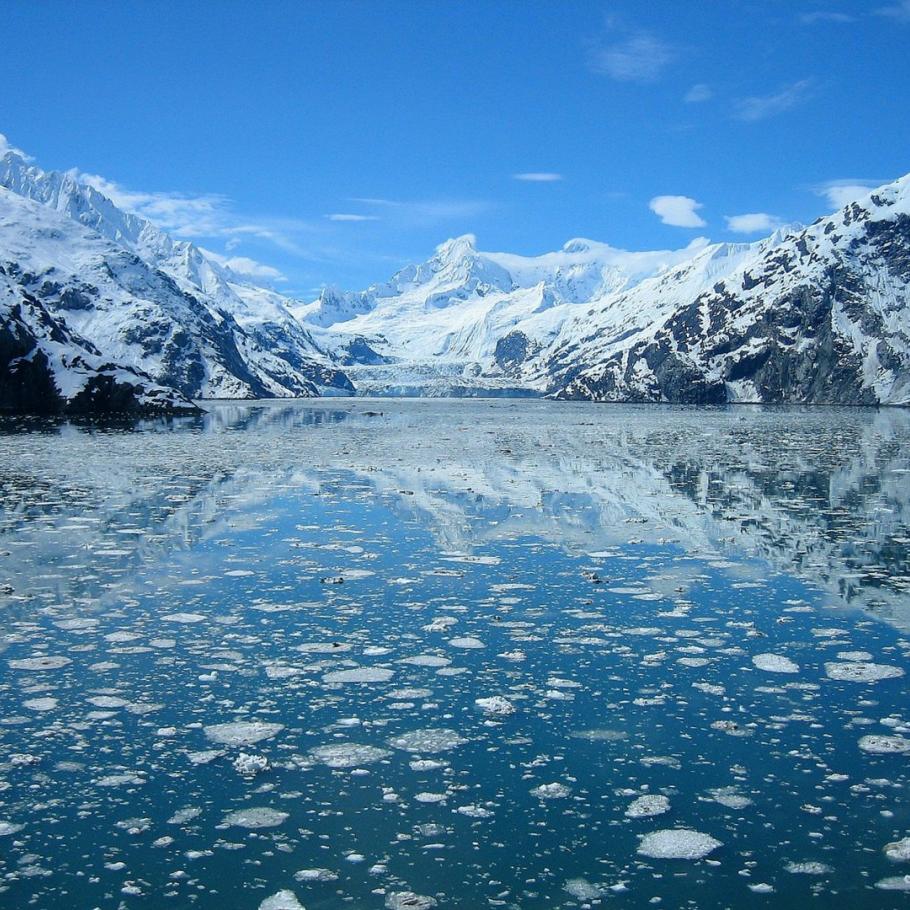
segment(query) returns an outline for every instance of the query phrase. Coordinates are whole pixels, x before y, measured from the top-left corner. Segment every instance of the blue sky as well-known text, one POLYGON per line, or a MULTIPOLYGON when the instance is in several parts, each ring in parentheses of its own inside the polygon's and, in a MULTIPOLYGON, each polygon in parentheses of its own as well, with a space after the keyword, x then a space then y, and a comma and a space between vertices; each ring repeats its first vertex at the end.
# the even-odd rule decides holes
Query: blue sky
POLYGON ((480 248, 534 254, 557 248, 572 237, 588 237, 630 249, 681 247, 698 235, 718 240, 758 238, 780 221, 811 221, 864 183, 884 182, 910 170, 910 0, 729 0, 622 2, 503 0, 436 2, 121 2, 5 2, 0 77, 0 131, 46 168, 79 168, 130 207, 302 296, 327 283, 355 289, 385 278, 406 262, 422 260, 447 236, 475 232, 480 248))

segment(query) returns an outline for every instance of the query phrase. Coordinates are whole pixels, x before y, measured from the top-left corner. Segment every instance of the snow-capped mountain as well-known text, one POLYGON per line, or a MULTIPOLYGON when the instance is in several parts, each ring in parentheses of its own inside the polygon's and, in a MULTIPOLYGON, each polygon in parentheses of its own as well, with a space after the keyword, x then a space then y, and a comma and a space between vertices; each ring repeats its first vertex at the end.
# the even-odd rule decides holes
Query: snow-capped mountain
POLYGON ((353 391, 348 379, 320 351, 307 331, 284 307, 285 299, 269 290, 237 284, 233 275, 189 242, 176 241, 143 218, 121 211, 112 201, 70 173, 44 172, 10 151, 0 161, 0 264, 24 294, 40 302, 45 310, 113 363, 148 374, 153 380, 188 397, 277 397, 317 395, 324 388, 353 391))
MULTIPOLYGON (((587 326, 567 326, 566 338, 547 355, 547 366, 560 377, 570 377, 558 394, 562 397, 618 401, 739 402, 784 402, 910 405, 910 175, 876 190, 805 229, 769 239, 702 288, 696 285, 675 296, 675 305, 656 312, 649 325, 615 337, 602 327, 615 325, 614 301, 606 301, 592 313, 587 326)), ((638 289, 642 302, 657 300, 661 281, 651 280, 638 289)), ((682 289, 686 272, 666 277, 682 289)))
POLYGON ((359 391, 380 394, 437 394, 546 393, 549 379, 536 360, 557 341, 563 326, 585 303, 618 293, 695 255, 707 242, 699 239, 683 250, 631 253, 588 240, 573 239, 558 252, 532 257, 478 251, 473 235, 464 235, 441 244, 426 263, 405 268, 387 282, 352 295, 329 291, 316 301, 291 310, 313 333, 321 345, 340 356, 359 391))
POLYGON ((712 244, 700 237, 681 250, 634 252, 583 239, 570 240, 561 250, 534 257, 480 251, 472 234, 443 242, 427 261, 396 272, 390 280, 353 293, 328 287, 311 303, 256 285, 223 265, 217 257, 124 210, 74 172, 43 172, 15 151, 0 158, 0 275, 5 309, 0 313, 0 330, 17 342, 0 347, 0 379, 11 388, 30 375, 23 362, 54 326, 53 411, 72 397, 62 389, 83 388, 91 371, 105 368, 151 384, 145 400, 159 400, 154 384, 174 390, 178 398, 294 397, 320 394, 533 395, 592 400, 711 403, 763 402, 910 404, 910 175, 805 228, 793 225, 755 243, 712 244), (64 375, 78 359, 82 385, 64 375))

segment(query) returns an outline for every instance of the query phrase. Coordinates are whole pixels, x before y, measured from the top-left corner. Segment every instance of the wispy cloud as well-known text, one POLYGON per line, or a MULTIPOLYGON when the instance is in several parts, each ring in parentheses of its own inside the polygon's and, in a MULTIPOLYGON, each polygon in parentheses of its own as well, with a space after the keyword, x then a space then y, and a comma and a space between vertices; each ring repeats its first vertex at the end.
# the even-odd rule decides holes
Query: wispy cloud
POLYGON ((816 12, 805 13, 800 15, 799 20, 804 24, 811 25, 821 23, 837 23, 842 24, 855 22, 856 20, 854 16, 838 11, 814 11, 816 12))
POLYGON ((0 133, 0 157, 2 157, 8 153, 12 153, 17 155, 28 161, 34 160, 20 149, 12 145, 4 134, 0 133))
POLYGON ((834 209, 838 209, 868 194, 872 190, 886 181, 880 180, 874 180, 859 178, 843 178, 823 182, 812 187, 812 191, 817 195, 826 199, 829 205, 834 209))
POLYGON ((199 247, 204 254, 222 266, 227 268, 239 276, 269 281, 286 282, 287 278, 280 270, 244 256, 225 256, 205 248, 199 247))
POLYGON ((673 226, 692 228, 705 226, 707 222, 697 214, 697 210, 703 208, 702 204, 690 197, 677 195, 662 195, 651 198, 649 205, 650 210, 658 215, 661 221, 665 224, 673 226))
POLYGON ((375 215, 368 215, 352 213, 333 213, 325 215, 326 219, 336 222, 348 222, 353 223, 375 221, 380 220, 379 216, 375 215))
POLYGON ((112 200, 118 207, 143 217, 177 237, 190 240, 219 238, 227 241, 227 249, 235 248, 244 239, 254 239, 270 243, 288 252, 301 255, 302 250, 295 236, 314 230, 309 223, 298 219, 255 217, 236 212, 230 199, 220 194, 204 194, 196 195, 178 192, 148 192, 132 190, 98 175, 79 173, 77 178, 94 188, 112 200))
POLYGON ((493 205, 487 200, 474 199, 398 200, 374 197, 354 197, 349 201, 381 210, 387 220, 397 220, 410 226, 431 226, 455 220, 476 217, 490 210, 493 205))
POLYGON ((785 112, 805 102, 810 97, 814 82, 810 79, 804 79, 783 86, 779 91, 766 95, 748 97, 740 100, 737 104, 736 115, 738 119, 748 122, 753 122, 763 120, 785 112))
POLYGON ((900 22, 910 24, 910 0, 901 0, 901 2, 879 8, 874 12, 878 15, 894 19, 900 22))
POLYGON ((589 59, 589 65, 592 71, 606 75, 618 81, 646 84, 658 81, 664 71, 677 57, 677 49, 650 31, 627 27, 614 17, 607 20, 607 37, 592 47, 589 59))
POLYGON ((532 182, 557 182, 563 180, 563 174, 552 172, 525 172, 513 174, 513 179, 521 181, 532 182))
POLYGON ((771 232, 782 226, 782 220, 767 213, 749 213, 725 217, 728 230, 737 233, 749 234, 761 232, 771 232))
POLYGON ((713 91, 709 85, 703 83, 699 83, 690 87, 690 88, 683 97, 684 103, 701 103, 710 100, 714 95, 713 91))

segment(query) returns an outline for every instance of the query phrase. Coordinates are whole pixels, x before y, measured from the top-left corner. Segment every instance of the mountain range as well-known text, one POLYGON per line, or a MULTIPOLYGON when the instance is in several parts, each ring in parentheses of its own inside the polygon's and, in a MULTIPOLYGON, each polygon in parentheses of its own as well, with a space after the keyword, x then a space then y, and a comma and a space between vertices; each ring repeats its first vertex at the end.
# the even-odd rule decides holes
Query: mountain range
POLYGON ((571 240, 558 251, 534 257, 480 251, 472 234, 448 240, 426 262, 404 268, 387 281, 354 293, 327 287, 315 301, 296 300, 235 273, 191 242, 174 239, 149 221, 123 209, 73 172, 44 171, 13 150, 0 157, 0 410, 45 413, 192 411, 198 399, 310 397, 321 395, 525 395, 613 402, 875 404, 910 405, 910 175, 884 186, 807 227, 791 226, 755 243, 711 243, 701 239, 680 250, 630 252, 585 239, 571 240))

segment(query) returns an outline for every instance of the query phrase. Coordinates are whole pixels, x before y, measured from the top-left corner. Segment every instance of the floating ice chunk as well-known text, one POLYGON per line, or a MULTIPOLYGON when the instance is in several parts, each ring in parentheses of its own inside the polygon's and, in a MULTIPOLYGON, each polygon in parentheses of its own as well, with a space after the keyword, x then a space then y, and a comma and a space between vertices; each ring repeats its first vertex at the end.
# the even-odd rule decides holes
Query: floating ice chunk
POLYGON ((44 712, 52 710, 58 706, 58 699, 53 697, 40 697, 42 698, 29 699, 23 702, 23 706, 27 709, 40 712, 44 712))
POLYGON ((202 614, 191 612, 176 612, 178 613, 166 614, 161 617, 164 621, 186 624, 194 624, 205 620, 206 617, 202 614))
POLYGON ((592 884, 583 878, 568 879, 562 889, 576 899, 580 901, 588 901, 595 900, 603 896, 604 892, 601 888, 592 884))
POLYGON ((785 673, 790 674, 799 672, 799 666, 790 659, 784 656, 768 653, 765 653, 753 656, 752 661, 755 667, 766 672, 785 673))
POLYGON ((298 645, 295 650, 305 653, 340 653, 350 651, 353 645, 347 643, 334 641, 332 642, 314 642, 298 645))
POLYGON ((204 731, 207 738, 222 745, 233 746, 251 745, 274 737, 285 728, 283 724, 258 721, 236 722, 204 726, 204 731))
POLYGON ((312 748, 309 753, 315 761, 336 769, 352 768, 382 760, 390 755, 390 751, 376 746, 353 743, 335 743, 312 748))
POLYGON ((295 873, 294 877, 297 881, 308 882, 330 882, 338 880, 339 876, 335 873, 328 869, 322 868, 314 868, 301 870, 295 873))
POLYGON ((904 676, 904 670, 898 667, 867 662, 853 661, 844 663, 830 662, 825 663, 825 672, 829 678, 842 681, 861 682, 875 682, 881 680, 895 678, 904 676))
POLYGON ((858 743, 860 750, 874 754, 902 754, 910 752, 910 740, 900 735, 887 735, 873 734, 861 737, 858 743))
POLYGON ((735 787, 725 787, 711 790, 709 792, 710 797, 719 804, 731 809, 738 810, 745 808, 753 803, 750 798, 738 793, 735 787))
POLYGON ((63 656, 57 656, 43 655, 29 658, 9 660, 8 664, 13 669, 29 671, 46 671, 59 669, 73 662, 70 658, 63 656))
POLYGON ((498 716, 505 716, 513 714, 516 709, 512 703, 502 696, 494 696, 475 699, 475 704, 486 713, 498 716))
POLYGON ((269 762, 267 757, 262 755, 258 755, 241 752, 233 762, 233 766, 236 771, 244 776, 251 777, 265 771, 269 768, 269 762))
POLYGON ((394 670, 383 668, 370 668, 362 667, 358 668, 328 672, 323 677, 323 682, 328 684, 333 683, 365 683, 386 682, 394 676, 394 670))
POLYGON ((462 745, 468 741, 453 730, 444 728, 432 728, 409 732, 392 738, 389 742, 394 748, 415 753, 433 753, 451 750, 462 745))
POLYGON ((447 798, 447 793, 440 793, 422 792, 415 795, 415 801, 429 804, 445 802, 447 798))
POLYGON ((462 649, 482 649, 487 646, 479 639, 475 637, 466 636, 450 639, 449 642, 450 646, 462 649))
POLYGON ((187 759, 194 765, 206 765, 226 754, 221 750, 204 750, 200 751, 186 753, 187 759))
POLYGON ((650 858, 661 859, 698 860, 707 856, 723 844, 719 841, 704 833, 689 829, 663 829, 648 834, 643 837, 638 849, 639 854, 650 858))
POLYGON ((875 887, 881 890, 900 891, 910 891, 910 875, 894 876, 884 878, 875 883, 875 887))
POLYGON ((259 910, 306 910, 291 890, 282 890, 262 901, 259 906, 259 910))
POLYGON ((391 892, 386 896, 385 907, 389 910, 429 910, 438 906, 438 902, 432 897, 417 894, 411 891, 405 891, 403 892, 391 892))
POLYGON ((289 813, 267 807, 253 807, 234 811, 225 816, 224 821, 228 825, 250 829, 256 829, 280 826, 289 817, 289 813))
POLYGON ((670 810, 670 801, 666 796, 653 794, 647 794, 639 797, 632 802, 626 810, 624 814, 628 817, 633 818, 640 818, 656 816, 666 813, 670 810))
POLYGON ((183 824, 196 818, 202 814, 202 809, 199 807, 187 807, 177 811, 167 820, 167 824, 183 824))
POLYGON ((0 837, 9 836, 18 832, 24 828, 24 824, 18 824, 4 821, 0 821, 0 837))
POLYGON ((96 781, 97 786, 104 787, 137 786, 146 785, 146 780, 136 774, 130 773, 123 773, 104 776, 96 781))
POLYGON ((906 862, 910 861, 910 836, 903 839, 889 843, 882 849, 888 859, 897 862, 906 862))
POLYGON ((767 894, 774 893, 775 890, 773 886, 767 883, 754 883, 748 885, 749 890, 755 893, 762 894, 767 894))
POLYGON ((567 798, 572 793, 571 788, 563 784, 556 782, 539 785, 530 791, 531 795, 539 799, 544 800, 567 798))
POLYGON ((799 874, 817 876, 828 875, 834 871, 832 867, 824 863, 813 861, 795 862, 788 863, 785 867, 785 871, 791 874, 799 874))
POLYGON ((449 658, 436 655, 429 655, 425 654, 404 658, 397 662, 414 666, 437 667, 445 667, 452 663, 449 658))
POLYGON ((457 807, 454 811, 467 817, 476 818, 486 818, 494 815, 491 811, 481 806, 474 804, 468 804, 468 805, 457 807))

